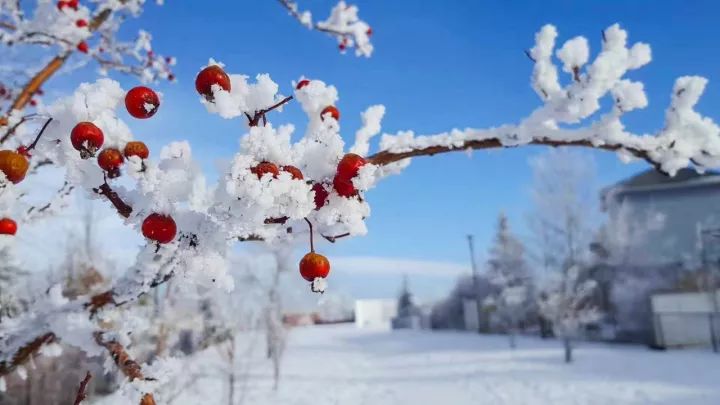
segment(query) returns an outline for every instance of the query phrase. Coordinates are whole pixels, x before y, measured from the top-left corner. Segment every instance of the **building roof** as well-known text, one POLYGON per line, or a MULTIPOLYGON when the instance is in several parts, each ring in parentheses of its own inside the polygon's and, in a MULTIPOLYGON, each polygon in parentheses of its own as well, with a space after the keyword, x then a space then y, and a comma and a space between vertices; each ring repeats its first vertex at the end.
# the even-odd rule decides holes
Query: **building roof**
POLYGON ((675 176, 668 176, 653 169, 646 170, 631 177, 601 190, 601 199, 604 210, 607 199, 611 195, 619 193, 651 191, 675 189, 712 185, 720 185, 720 172, 712 171, 707 171, 703 173, 699 173, 695 170, 690 168, 683 168, 678 171, 675 176))
POLYGON ((697 180, 720 176, 720 173, 712 171, 707 171, 704 173, 698 173, 695 169, 683 168, 678 171, 676 175, 671 177, 652 169, 647 170, 621 182, 617 183, 614 187, 622 187, 626 189, 631 188, 653 186, 658 186, 682 183, 693 183, 697 180))

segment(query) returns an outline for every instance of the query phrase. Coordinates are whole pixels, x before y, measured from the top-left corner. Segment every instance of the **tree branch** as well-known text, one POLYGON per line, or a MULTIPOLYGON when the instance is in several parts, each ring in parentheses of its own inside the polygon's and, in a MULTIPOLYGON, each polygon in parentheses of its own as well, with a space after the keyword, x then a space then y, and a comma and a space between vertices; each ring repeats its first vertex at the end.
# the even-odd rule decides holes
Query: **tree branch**
MULTIPOLYGON (((54 57, 49 63, 33 76, 16 97, 7 112, 7 116, 14 110, 22 110, 28 104, 32 97, 42 86, 47 80, 51 77, 62 67, 73 52, 72 50, 68 50, 54 57)), ((98 13, 88 24, 88 28, 91 32, 95 32, 111 15, 113 10, 109 8, 105 8, 98 13)), ((0 127, 8 125, 8 118, 7 117, 0 117, 0 127)), ((7 141, 9 136, 7 134, 0 139, 0 145, 7 141)), ((120 3, 124 3, 129 0, 120 0, 120 3)))
MULTIPOLYGON (((499 139, 495 138, 480 140, 470 140, 466 141, 460 146, 433 146, 401 152, 381 151, 368 157, 367 162, 381 166, 391 164, 409 158, 423 156, 431 156, 448 152, 463 151, 470 149, 479 150, 488 149, 513 147, 514 146, 503 145, 499 139)), ((553 147, 572 146, 576 146, 585 147, 610 151, 618 151, 622 150, 631 154, 635 157, 646 161, 658 170, 662 171, 659 164, 651 159, 647 151, 620 144, 613 144, 595 145, 589 140, 577 140, 567 141, 553 140, 544 138, 542 139, 534 139, 525 145, 541 145, 553 147)))
POLYGON ((88 370, 85 377, 80 383, 76 397, 74 403, 74 405, 80 405, 82 401, 86 399, 86 392, 87 386, 92 377, 91 373, 88 370))
MULTIPOLYGON (((103 338, 103 332, 95 332, 94 336, 96 341, 100 346, 105 347, 113 360, 117 366, 121 371, 131 382, 137 379, 140 380, 148 380, 143 374, 140 365, 133 359, 132 359, 123 346, 119 342, 112 340, 106 342, 103 338)), ((142 398, 140 404, 143 405, 155 405, 155 401, 153 395, 150 393, 145 393, 142 398)))

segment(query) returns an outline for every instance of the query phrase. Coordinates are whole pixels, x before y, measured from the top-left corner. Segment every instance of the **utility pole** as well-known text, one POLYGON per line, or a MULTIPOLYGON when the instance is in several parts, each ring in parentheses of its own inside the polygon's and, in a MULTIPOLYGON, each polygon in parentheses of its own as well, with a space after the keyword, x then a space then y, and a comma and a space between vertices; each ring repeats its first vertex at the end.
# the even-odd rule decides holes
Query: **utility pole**
POLYGON ((477 313, 478 333, 482 332, 481 331, 482 311, 482 306, 480 298, 479 281, 474 248, 474 244, 473 235, 469 234, 467 236, 469 247, 473 281, 473 285, 475 292, 476 309, 477 313))

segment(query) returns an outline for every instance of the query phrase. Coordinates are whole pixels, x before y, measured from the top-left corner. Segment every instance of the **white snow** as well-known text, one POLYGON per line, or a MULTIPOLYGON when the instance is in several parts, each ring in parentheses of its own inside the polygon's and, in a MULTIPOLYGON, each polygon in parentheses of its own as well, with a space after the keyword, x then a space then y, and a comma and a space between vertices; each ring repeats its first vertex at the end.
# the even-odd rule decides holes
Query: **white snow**
MULTIPOLYGON (((353 405, 368 404, 377 405, 554 404, 720 404, 720 358, 707 350, 653 351, 641 346, 612 345, 585 343, 579 344, 575 364, 563 364, 561 347, 558 341, 519 337, 517 350, 508 350, 506 337, 452 332, 369 331, 343 325, 299 328, 290 332, 278 391, 272 391, 272 364, 264 358, 263 336, 246 334, 239 342, 240 353, 254 358, 236 364, 236 404, 271 405, 319 405, 332 404, 353 405)), ((186 374, 194 376, 172 404, 227 403, 227 377, 219 369, 226 366, 212 347, 190 359, 186 374)), ((116 402, 109 398, 94 403, 98 405, 119 405, 123 399, 116 402)))

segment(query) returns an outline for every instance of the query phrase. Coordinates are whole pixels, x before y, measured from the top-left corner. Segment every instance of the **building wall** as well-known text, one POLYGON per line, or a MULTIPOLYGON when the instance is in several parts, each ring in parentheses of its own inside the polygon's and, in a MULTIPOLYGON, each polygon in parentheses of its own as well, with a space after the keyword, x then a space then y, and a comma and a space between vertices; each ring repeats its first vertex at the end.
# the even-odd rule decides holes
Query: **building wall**
MULTIPOLYGON (((629 217, 638 226, 643 226, 647 214, 651 212, 664 215, 664 226, 647 237, 638 250, 645 252, 652 262, 663 263, 700 263, 700 242, 699 231, 701 227, 705 229, 720 227, 720 204, 714 203, 720 200, 720 185, 683 188, 625 192, 619 192, 612 197, 608 206, 608 213, 613 219, 620 215, 624 203, 633 214, 629 217)), ((712 257, 720 258, 720 238, 713 246, 706 246, 712 257)))

